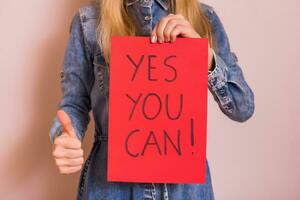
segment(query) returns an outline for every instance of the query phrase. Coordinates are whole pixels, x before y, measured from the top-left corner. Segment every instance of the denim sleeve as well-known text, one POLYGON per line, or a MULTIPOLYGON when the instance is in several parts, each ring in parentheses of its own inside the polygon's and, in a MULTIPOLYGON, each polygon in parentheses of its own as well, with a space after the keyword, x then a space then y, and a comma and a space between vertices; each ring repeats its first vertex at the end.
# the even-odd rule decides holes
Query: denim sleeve
POLYGON ((231 51, 229 40, 222 23, 220 19, 213 9, 211 9, 209 19, 211 23, 212 27, 212 32, 215 38, 216 46, 217 46, 214 57, 214 62, 213 71, 209 72, 208 79, 208 85, 209 89, 213 96, 215 101, 217 102, 222 112, 234 121, 243 122, 250 118, 254 112, 254 96, 253 92, 247 83, 245 79, 241 68, 238 63, 238 60, 235 53, 231 51))
MULTIPOLYGON (((90 120, 89 113, 91 109, 90 91, 93 85, 94 78, 91 54, 87 48, 86 42, 83 32, 83 27, 81 21, 79 10, 73 17, 70 28, 70 35, 66 51, 65 52, 63 64, 60 76, 60 82, 62 94, 62 98, 58 106, 58 109, 62 109, 68 114, 72 122, 72 124, 76 132, 78 139, 82 140, 84 136, 88 124, 90 120)), ((55 137, 61 134, 61 124, 55 115, 53 119, 49 135, 52 142, 53 142, 55 137)))

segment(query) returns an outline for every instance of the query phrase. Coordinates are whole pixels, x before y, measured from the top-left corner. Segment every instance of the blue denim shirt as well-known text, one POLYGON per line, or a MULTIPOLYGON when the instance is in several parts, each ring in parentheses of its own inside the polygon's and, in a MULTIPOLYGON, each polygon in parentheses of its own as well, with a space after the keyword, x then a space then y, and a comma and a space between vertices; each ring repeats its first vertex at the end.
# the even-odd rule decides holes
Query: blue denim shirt
MULTIPOLYGON (((199 199, 204 200, 212 200, 214 198, 209 167, 207 161, 206 174, 206 184, 200 184, 124 183, 106 181, 107 173, 107 143, 108 121, 108 101, 109 83, 108 68, 107 68, 99 46, 96 41, 96 29, 98 22, 99 8, 93 2, 80 8, 73 18, 70 28, 70 36, 67 47, 61 72, 61 87, 63 95, 57 109, 63 109, 70 117, 78 138, 82 141, 90 119, 89 112, 92 111, 95 123, 95 138, 93 147, 86 161, 82 170, 78 187, 77 199, 134 199, 138 200, 143 199, 150 199, 193 200, 199 199)), ((252 91, 246 82, 236 56, 231 50, 228 38, 224 28, 218 16, 212 7, 203 3, 199 3, 199 9, 203 9, 211 24, 213 33, 218 47, 215 53, 214 71, 208 73, 208 88, 222 112, 231 119, 239 122, 243 122, 250 118, 254 111, 254 96, 252 91)), ((168 9, 167 0, 126 0, 126 5, 129 12, 133 13, 135 22, 139 28, 139 35, 149 36, 152 29, 159 20, 168 14, 168 9)), ((61 134, 61 125, 56 116, 55 116, 52 123, 49 135, 53 143, 55 137, 61 134)))

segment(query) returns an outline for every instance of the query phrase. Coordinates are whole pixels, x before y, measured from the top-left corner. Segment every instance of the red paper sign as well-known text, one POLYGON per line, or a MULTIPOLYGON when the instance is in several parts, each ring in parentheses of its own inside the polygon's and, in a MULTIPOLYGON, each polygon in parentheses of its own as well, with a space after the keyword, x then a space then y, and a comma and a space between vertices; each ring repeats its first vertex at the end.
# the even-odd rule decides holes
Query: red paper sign
POLYGON ((208 39, 177 38, 176 43, 151 44, 148 37, 112 37, 109 90, 108 169, 108 181, 135 182, 180 183, 205 183, 206 146, 207 106, 208 39))

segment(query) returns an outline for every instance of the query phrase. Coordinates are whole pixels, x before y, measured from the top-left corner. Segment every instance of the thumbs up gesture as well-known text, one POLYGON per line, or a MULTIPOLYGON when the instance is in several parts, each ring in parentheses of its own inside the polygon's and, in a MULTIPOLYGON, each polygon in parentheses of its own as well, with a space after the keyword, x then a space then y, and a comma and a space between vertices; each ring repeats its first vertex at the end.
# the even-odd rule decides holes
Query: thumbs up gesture
POLYGON ((76 134, 69 117, 62 109, 57 112, 57 116, 62 125, 63 130, 61 135, 55 138, 53 151, 52 153, 55 159, 56 164, 58 167, 60 173, 63 174, 70 174, 78 172, 81 169, 84 162, 83 154, 83 150, 81 146, 81 141, 77 138, 76 134))

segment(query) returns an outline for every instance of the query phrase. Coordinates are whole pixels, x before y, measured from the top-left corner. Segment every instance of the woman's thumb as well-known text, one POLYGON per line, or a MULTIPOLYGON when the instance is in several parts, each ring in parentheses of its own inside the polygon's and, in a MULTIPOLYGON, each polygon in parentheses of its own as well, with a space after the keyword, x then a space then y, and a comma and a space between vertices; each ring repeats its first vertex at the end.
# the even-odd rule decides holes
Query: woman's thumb
POLYGON ((74 129, 72 125, 71 119, 70 118, 66 112, 62 110, 58 110, 57 112, 57 116, 62 125, 64 131, 71 137, 76 138, 76 134, 74 129))

